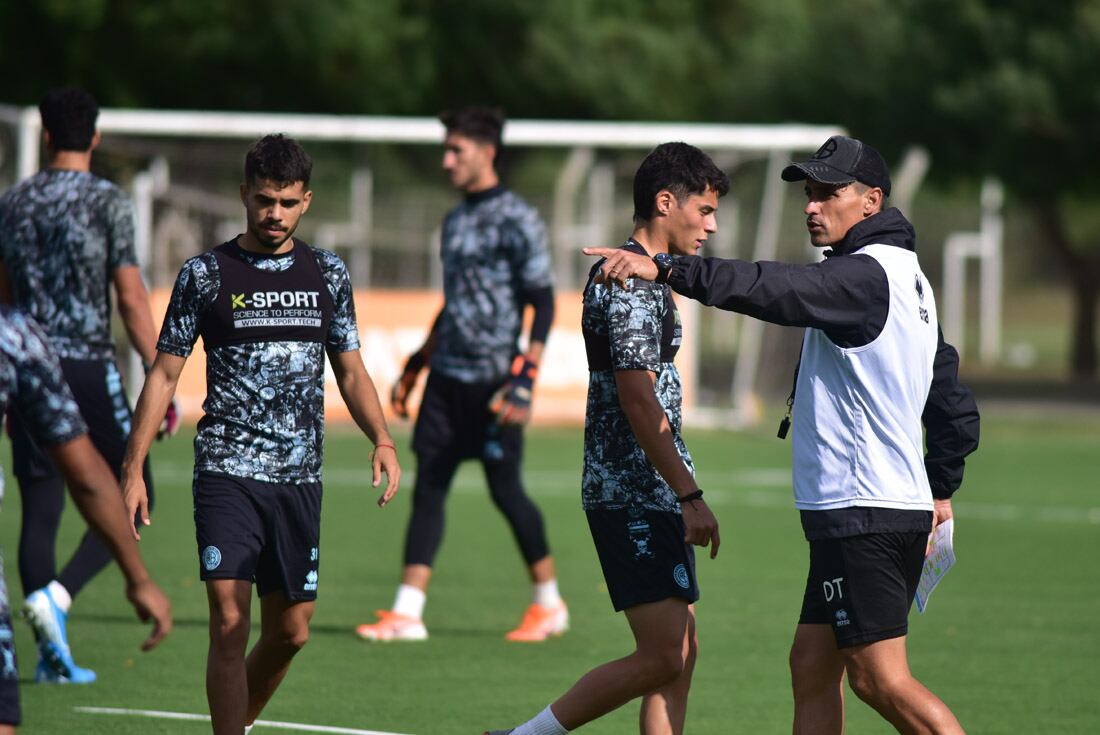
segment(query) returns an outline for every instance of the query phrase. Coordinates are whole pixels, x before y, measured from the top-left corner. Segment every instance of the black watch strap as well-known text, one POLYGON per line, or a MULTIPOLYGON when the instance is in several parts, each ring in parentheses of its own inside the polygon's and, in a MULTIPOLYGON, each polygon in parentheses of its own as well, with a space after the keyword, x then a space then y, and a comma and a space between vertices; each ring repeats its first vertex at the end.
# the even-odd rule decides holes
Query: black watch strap
POLYGON ((656 282, 663 284, 667 283, 673 265, 675 261, 672 256, 666 253, 659 253, 652 258, 657 268, 657 273, 656 282))

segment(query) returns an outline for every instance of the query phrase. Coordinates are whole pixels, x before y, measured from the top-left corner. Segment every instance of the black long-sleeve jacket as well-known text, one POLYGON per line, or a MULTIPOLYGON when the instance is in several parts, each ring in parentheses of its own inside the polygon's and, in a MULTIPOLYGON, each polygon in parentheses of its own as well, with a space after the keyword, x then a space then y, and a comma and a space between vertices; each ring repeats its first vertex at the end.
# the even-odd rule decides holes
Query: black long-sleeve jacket
MULTIPOLYGON (((811 264, 795 264, 763 261, 759 262, 687 256, 675 259, 667 282, 677 292, 704 303, 778 324, 820 329, 839 347, 858 347, 874 341, 886 323, 890 302, 887 275, 875 258, 854 252, 871 243, 885 244, 915 251, 914 227, 893 207, 857 223, 823 261, 811 264)), ((925 465, 934 498, 950 498, 961 484, 966 456, 978 447, 979 417, 973 394, 958 379, 958 352, 944 341, 941 330, 930 392, 922 415, 926 444, 925 465)), ((883 521, 888 512, 865 512, 866 518, 855 519, 843 511, 822 511, 814 515, 834 514, 828 525, 835 528, 839 516, 847 516, 844 525, 856 532, 900 530, 898 522, 883 521)))

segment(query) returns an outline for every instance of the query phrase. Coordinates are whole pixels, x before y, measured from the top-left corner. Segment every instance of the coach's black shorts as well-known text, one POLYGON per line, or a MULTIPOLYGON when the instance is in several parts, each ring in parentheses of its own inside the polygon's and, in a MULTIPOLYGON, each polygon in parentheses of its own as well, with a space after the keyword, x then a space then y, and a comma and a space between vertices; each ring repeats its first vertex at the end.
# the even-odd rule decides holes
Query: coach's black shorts
POLYGON ((317 592, 319 556, 319 534, 322 488, 320 483, 286 484, 271 483, 236 477, 200 472, 195 475, 193 487, 194 510, 201 579, 205 581, 216 579, 254 580, 260 597, 281 589, 291 601, 315 600, 317 592))
POLYGON ((927 532, 886 532, 831 539, 810 540, 810 566, 799 624, 831 624, 839 649, 906 635, 908 615, 921 573, 928 537, 927 532))
POLYGON ((491 461, 518 461, 522 458, 523 444, 523 428, 515 425, 498 426, 489 405, 493 396, 506 381, 507 377, 491 382, 465 383, 432 371, 429 375, 418 414, 413 437, 413 449, 419 455, 431 456, 441 453, 461 459, 483 459, 491 461), (488 436, 491 429, 495 436, 488 436))
POLYGON ((585 511, 614 609, 620 611, 639 605, 676 597, 695 603, 699 596, 693 548, 684 541, 685 528, 680 514, 635 508, 590 510, 585 511))

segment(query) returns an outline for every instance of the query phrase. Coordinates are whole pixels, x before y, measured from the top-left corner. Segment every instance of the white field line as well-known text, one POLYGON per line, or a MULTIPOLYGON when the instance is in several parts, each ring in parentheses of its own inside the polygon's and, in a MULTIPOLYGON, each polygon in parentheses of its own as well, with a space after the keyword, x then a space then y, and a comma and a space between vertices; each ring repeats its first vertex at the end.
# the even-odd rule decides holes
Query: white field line
MULTIPOLYGON (((79 707, 74 707, 74 711, 91 714, 116 715, 163 719, 207 722, 211 719, 209 715, 151 710, 98 707, 79 707)), ((319 725, 263 720, 256 720, 255 725, 261 726, 265 729, 278 729, 311 733, 327 733, 337 735, 401 735, 403 734, 371 730, 319 725)))
MULTIPOLYGON (((709 485, 706 490, 707 497, 712 503, 767 508, 793 508, 789 468, 746 468, 725 474, 725 483, 729 489, 709 485)), ((961 518, 988 521, 1034 521, 1075 524, 1100 525, 1100 508, 1057 505, 1018 505, 975 502, 961 500, 953 503, 955 513, 961 518)), ((576 498, 580 503, 580 474, 579 470, 525 470, 523 476, 527 486, 537 497, 576 498)), ((344 467, 324 469, 323 481, 326 486, 371 491, 369 473, 344 467)), ((488 490, 480 473, 466 474, 459 472, 451 491, 461 495, 484 495, 488 490)), ((186 476, 193 474, 191 468, 174 463, 155 463, 157 472, 186 476)), ((411 492, 415 474, 411 468, 402 472, 402 492, 411 492)))

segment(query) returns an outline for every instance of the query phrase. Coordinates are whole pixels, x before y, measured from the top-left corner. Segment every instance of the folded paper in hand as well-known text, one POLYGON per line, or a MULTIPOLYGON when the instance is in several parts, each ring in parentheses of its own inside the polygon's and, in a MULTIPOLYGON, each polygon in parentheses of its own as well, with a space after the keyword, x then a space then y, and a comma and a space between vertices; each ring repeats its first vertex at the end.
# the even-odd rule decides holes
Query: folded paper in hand
POLYGON ((916 594, 916 602, 919 611, 923 614, 927 606, 930 595, 940 581, 954 564, 956 559, 953 549, 953 519, 948 519, 935 528, 930 540, 930 552, 925 559, 916 594))

